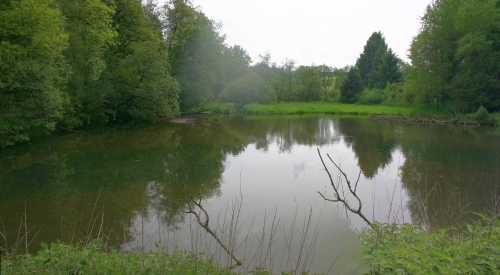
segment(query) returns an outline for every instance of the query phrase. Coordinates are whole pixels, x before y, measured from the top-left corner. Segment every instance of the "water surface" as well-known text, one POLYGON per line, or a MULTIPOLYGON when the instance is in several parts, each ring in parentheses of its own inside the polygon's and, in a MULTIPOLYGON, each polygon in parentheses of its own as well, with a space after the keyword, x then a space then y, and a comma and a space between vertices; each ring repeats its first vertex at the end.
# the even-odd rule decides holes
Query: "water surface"
MULTIPOLYGON (((364 118, 343 118, 327 116, 278 116, 274 117, 240 117, 190 124, 166 123, 146 128, 130 130, 101 130, 90 133, 62 135, 41 141, 2 150, 0 162, 0 216, 7 241, 0 240, 0 245, 12 250, 21 231, 28 230, 32 251, 42 242, 83 240, 87 236, 103 236, 109 246, 125 250, 156 249, 156 245, 198 251, 206 250, 224 265, 228 258, 186 211, 189 199, 199 200, 210 216, 210 227, 219 230, 241 258, 252 265, 274 266, 275 270, 301 268, 296 262, 316 272, 359 274, 365 267, 356 233, 367 225, 362 220, 335 203, 323 200, 318 191, 332 200, 333 191, 327 174, 318 155, 318 148, 335 182, 341 176, 328 159, 327 154, 341 167, 354 185, 360 172, 357 192, 363 203, 362 211, 369 219, 384 222, 414 222, 432 228, 459 224, 474 218, 473 212, 498 207, 499 186, 499 162, 500 136, 496 129, 382 122, 364 118)), ((351 195, 348 202, 357 208, 357 202, 351 195)))

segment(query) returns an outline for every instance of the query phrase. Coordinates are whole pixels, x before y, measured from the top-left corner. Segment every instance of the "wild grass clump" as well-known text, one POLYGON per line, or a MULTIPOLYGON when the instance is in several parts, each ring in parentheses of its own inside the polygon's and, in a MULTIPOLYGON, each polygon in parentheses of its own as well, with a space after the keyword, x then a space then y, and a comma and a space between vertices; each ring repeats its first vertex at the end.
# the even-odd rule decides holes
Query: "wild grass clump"
POLYGON ((363 230, 359 235, 363 246, 363 256, 368 262, 370 269, 370 274, 500 274, 500 220, 479 214, 483 218, 482 222, 467 225, 465 229, 460 231, 455 228, 440 229, 432 232, 428 232, 420 226, 411 224, 394 225, 378 223, 374 223, 369 227, 363 230))
POLYGON ((202 255, 191 254, 183 251, 178 251, 168 254, 164 252, 160 249, 156 252, 140 253, 140 252, 129 253, 116 250, 104 251, 99 243, 95 243, 84 246, 68 244, 58 242, 49 245, 43 244, 41 250, 36 254, 20 254, 10 257, 7 255, 3 255, 1 274, 7 275, 8 274, 232 274, 231 272, 220 269, 211 261, 202 258, 202 255))

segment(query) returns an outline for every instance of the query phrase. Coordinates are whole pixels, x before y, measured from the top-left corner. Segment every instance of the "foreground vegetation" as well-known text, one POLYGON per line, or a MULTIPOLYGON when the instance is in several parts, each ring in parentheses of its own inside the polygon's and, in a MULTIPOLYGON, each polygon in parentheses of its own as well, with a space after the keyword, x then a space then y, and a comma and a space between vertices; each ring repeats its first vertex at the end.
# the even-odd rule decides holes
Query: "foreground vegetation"
MULTIPOLYGON (((463 231, 452 227, 429 232, 418 225, 407 224, 397 225, 374 223, 359 234, 363 247, 363 256, 367 261, 370 269, 369 274, 500 274, 500 220, 479 214, 482 218, 481 222, 468 224, 463 231)), ((2 260, 2 274, 238 274, 238 272, 220 268, 216 263, 200 254, 192 254, 182 251, 166 253, 160 249, 156 252, 143 253, 139 252, 129 253, 115 250, 105 251, 98 242, 87 245, 69 245, 58 242, 48 245, 43 244, 41 249, 36 255, 22 254, 13 256, 5 254, 2 260)), ((271 274, 264 268, 256 268, 248 274, 271 274)))
POLYGON ((180 251, 169 254, 160 251, 156 252, 142 253, 124 253, 114 250, 107 252, 101 249, 102 246, 95 243, 86 246, 80 245, 69 245, 61 243, 54 243, 50 245, 43 245, 43 249, 39 251, 36 255, 25 254, 16 256, 11 259, 7 254, 2 261, 2 274, 231 274, 220 269, 211 261, 202 259, 200 255, 195 255, 180 251))
POLYGON ((482 223, 468 224, 465 230, 459 231, 455 228, 444 228, 430 233, 420 226, 410 224, 394 225, 375 223, 361 232, 360 237, 363 247, 363 256, 367 260, 371 270, 369 274, 500 274, 500 220, 491 218, 481 215, 483 218, 482 223))

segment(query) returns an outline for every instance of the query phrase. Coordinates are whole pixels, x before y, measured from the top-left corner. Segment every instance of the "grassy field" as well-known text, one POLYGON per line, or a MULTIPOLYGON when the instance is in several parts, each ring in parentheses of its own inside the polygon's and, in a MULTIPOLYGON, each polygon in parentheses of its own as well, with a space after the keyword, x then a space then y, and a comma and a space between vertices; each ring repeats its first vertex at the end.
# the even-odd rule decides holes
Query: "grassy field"
POLYGON ((412 114, 418 111, 416 108, 375 105, 366 105, 348 104, 324 102, 290 102, 292 103, 262 104, 249 104, 244 106, 244 114, 297 114, 314 113, 337 114, 362 115, 399 115, 412 114))

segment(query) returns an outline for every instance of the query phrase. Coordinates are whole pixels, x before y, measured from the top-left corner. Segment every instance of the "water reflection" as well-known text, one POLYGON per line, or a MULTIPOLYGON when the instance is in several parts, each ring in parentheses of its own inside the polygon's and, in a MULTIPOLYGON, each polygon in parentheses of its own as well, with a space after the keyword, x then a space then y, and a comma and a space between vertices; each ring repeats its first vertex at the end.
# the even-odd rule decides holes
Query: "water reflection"
MULTIPOLYGON (((365 224, 361 220, 322 200, 316 191, 331 195, 328 179, 317 155, 316 148, 331 155, 353 180, 362 171, 359 188, 366 216, 376 220, 394 222, 415 221, 431 228, 458 224, 474 217, 470 213, 491 207, 491 194, 499 194, 499 134, 493 129, 379 122, 364 118, 345 118, 305 116, 275 117, 239 117, 196 124, 168 124, 136 130, 115 130, 55 137, 47 140, 12 148, 3 149, 0 161, 0 215, 8 238, 6 245, 11 247, 26 216, 29 229, 38 232, 32 243, 52 242, 58 239, 77 240, 91 233, 105 235, 110 246, 125 246, 131 249, 145 245, 145 237, 150 245, 163 240, 171 234, 177 234, 175 246, 193 247, 191 216, 184 214, 186 198, 181 189, 186 188, 189 194, 202 200, 214 221, 235 197, 243 199, 241 232, 257 232, 270 211, 276 211, 282 228, 289 228, 296 218, 311 209, 318 225, 317 258, 318 273, 326 270, 334 257, 342 254, 343 258, 337 262, 339 269, 349 264, 354 275, 364 268, 356 238, 351 229, 361 229, 365 224)), ((282 242, 274 247, 286 250, 282 242)))

